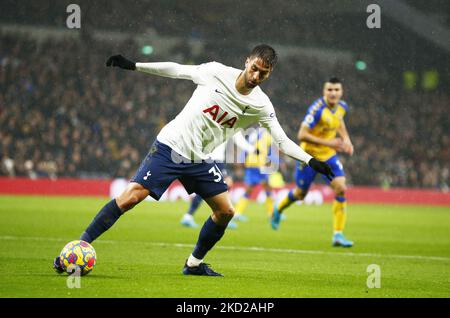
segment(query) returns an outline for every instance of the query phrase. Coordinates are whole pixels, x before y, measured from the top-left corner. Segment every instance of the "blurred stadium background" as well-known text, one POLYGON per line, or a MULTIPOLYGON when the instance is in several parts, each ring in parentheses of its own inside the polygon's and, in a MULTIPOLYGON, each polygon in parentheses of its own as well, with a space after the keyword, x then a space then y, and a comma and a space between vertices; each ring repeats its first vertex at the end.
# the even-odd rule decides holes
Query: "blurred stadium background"
MULTIPOLYGON (((450 76, 449 65, 450 46, 449 42, 450 6, 447 1, 403 1, 399 6, 383 7, 381 29, 369 29, 366 25, 368 1, 270 1, 247 2, 231 1, 77 1, 81 9, 81 29, 67 29, 66 24, 66 7, 72 1, 1 1, 1 29, 0 153, 1 163, 0 174, 5 176, 106 178, 131 176, 160 128, 180 111, 195 86, 189 82, 112 72, 104 67, 105 57, 118 52, 141 61, 174 61, 191 64, 215 60, 242 68, 243 58, 254 44, 264 42, 274 45, 280 53, 280 61, 271 80, 264 87, 276 106, 279 119, 289 136, 294 140, 307 106, 320 95, 323 81, 332 75, 341 77, 345 86, 345 99, 351 108, 347 124, 357 151, 352 158, 343 158, 350 184, 437 189, 447 191, 449 182, 450 128, 448 112, 450 76)), ((292 181, 293 162, 286 160, 281 170, 287 182, 292 181)))
MULTIPOLYGON (((214 60, 239 68, 243 66, 245 56, 256 43, 268 43, 276 48, 280 57, 272 77, 263 87, 275 106, 280 123, 294 141, 308 105, 321 94, 323 82, 331 76, 342 78, 345 98, 351 108, 346 123, 355 148, 353 157, 341 156, 349 184, 350 233, 357 243, 346 260, 329 251, 329 207, 303 207, 307 213, 290 213, 283 232, 275 234, 270 230, 261 207, 252 205, 251 220, 261 220, 226 236, 214 257, 226 271, 236 274, 221 287, 199 280, 199 288, 187 291, 177 275, 183 261, 179 243, 193 244, 198 233, 175 227, 187 203, 161 203, 160 208, 138 207, 133 217, 125 219, 96 245, 103 264, 118 266, 100 269, 86 281, 92 287, 84 296, 201 296, 226 297, 279 296, 283 297, 324 296, 365 296, 448 297, 450 293, 448 277, 450 182, 450 2, 437 0, 369 1, 190 0, 92 1, 85 0, 35 1, 1 0, 0 8, 0 194, 42 194, 35 198, 0 196, 2 283, 1 297, 20 296, 70 296, 52 272, 36 276, 28 268, 50 269, 49 261, 68 240, 75 238, 104 202, 104 198, 48 198, 49 194, 108 195, 112 179, 131 177, 160 129, 180 111, 195 87, 193 83, 107 69, 104 64, 108 56, 119 53, 139 61, 173 61, 190 65, 214 60), (379 295, 365 292, 366 266, 371 262, 381 263, 391 281, 379 295), (381 29, 368 29, 366 6, 375 2, 381 6, 381 29), (66 27, 67 5, 77 3, 81 9, 81 29, 70 29, 66 27), (355 202, 395 202, 399 196, 403 203, 425 203, 429 206, 403 207, 351 204, 355 202), (246 255, 255 245, 271 248, 270 255, 256 254, 250 260, 246 255), (283 253, 282 248, 304 250, 287 256, 280 263, 273 253, 283 253), (137 261, 133 251, 147 248, 137 261), (250 265, 242 269, 229 259, 250 265), (255 275, 252 268, 258 268, 264 275, 255 275), (122 276, 130 279, 130 285, 123 284, 122 276), (371 188, 364 193, 355 190, 371 188), (34 284, 27 280, 33 274, 34 284), (253 232, 261 235, 256 241, 253 232)), ((293 182, 294 162, 283 156, 280 171, 287 185, 293 182)), ((242 176, 238 166, 234 172, 237 180, 242 176)), ((199 214, 206 218, 207 210, 204 206, 199 214)))

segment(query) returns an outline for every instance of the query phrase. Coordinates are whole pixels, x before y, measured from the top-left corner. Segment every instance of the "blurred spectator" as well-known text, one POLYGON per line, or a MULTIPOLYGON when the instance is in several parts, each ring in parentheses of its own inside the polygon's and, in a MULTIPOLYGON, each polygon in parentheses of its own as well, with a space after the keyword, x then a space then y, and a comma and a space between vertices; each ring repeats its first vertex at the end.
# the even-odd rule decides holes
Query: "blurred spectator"
MULTIPOLYGON (((104 62, 109 55, 120 52, 131 57, 138 51, 137 45, 129 41, 114 44, 91 40, 88 45, 81 40, 50 40, 39 43, 25 36, 0 35, 2 45, 0 51, 0 174, 8 176, 49 177, 131 177, 161 127, 179 112, 191 95, 195 86, 191 81, 175 80, 105 68, 104 62)), ((365 185, 439 188, 447 191, 449 182, 450 129, 448 111, 449 93, 433 93, 403 91, 395 85, 386 84, 393 80, 385 69, 379 69, 368 72, 357 72, 352 65, 340 65, 320 62, 314 58, 300 57, 281 59, 269 81, 263 87, 273 101, 280 123, 294 141, 308 105, 321 95, 323 81, 334 74, 344 81, 344 98, 350 105, 347 126, 355 146, 354 157, 342 156, 350 184, 365 185)), ((215 60, 236 67, 242 68, 247 48, 237 45, 219 45, 215 42, 207 42, 205 53, 195 56, 184 42, 173 52, 173 56, 164 56, 164 60, 179 60, 200 63, 215 60)), ((282 171, 287 182, 292 180, 294 163, 286 157, 282 171)))

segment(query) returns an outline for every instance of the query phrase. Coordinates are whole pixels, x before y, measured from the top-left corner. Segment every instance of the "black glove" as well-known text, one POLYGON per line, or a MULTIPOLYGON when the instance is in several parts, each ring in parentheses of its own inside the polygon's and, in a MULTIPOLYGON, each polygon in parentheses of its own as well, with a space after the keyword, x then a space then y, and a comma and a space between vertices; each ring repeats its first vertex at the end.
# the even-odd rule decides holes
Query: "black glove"
POLYGON ((335 176, 330 167, 327 163, 319 161, 314 158, 313 158, 309 161, 308 165, 316 171, 326 176, 328 180, 332 181, 332 178, 335 177, 335 176))
POLYGON ((106 63, 106 67, 115 66, 125 69, 130 70, 135 70, 136 68, 136 63, 133 61, 129 60, 121 55, 115 55, 110 57, 109 57, 106 63))

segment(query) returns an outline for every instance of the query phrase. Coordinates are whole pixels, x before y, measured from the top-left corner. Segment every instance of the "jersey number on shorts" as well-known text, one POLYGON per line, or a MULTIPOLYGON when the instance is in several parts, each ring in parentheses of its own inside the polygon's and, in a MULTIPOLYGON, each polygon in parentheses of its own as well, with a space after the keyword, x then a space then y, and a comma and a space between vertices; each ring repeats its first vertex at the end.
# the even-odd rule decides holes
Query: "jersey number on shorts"
POLYGON ((208 172, 213 174, 216 178, 215 177, 214 182, 220 182, 222 180, 223 176, 220 170, 221 169, 219 169, 215 166, 213 166, 208 172))

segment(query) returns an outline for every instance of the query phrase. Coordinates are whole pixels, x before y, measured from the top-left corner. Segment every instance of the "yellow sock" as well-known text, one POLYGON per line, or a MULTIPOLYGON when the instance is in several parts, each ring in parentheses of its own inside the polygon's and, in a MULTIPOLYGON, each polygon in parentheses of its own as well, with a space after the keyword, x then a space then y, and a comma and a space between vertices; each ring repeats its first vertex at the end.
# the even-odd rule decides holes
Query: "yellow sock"
POLYGON ((248 198, 244 197, 242 197, 238 202, 236 205, 236 214, 239 215, 243 213, 246 208, 248 204, 248 198))
POLYGON ((293 190, 289 190, 291 191, 278 203, 277 208, 279 212, 281 212, 292 204, 295 200, 293 196, 293 190))
POLYGON ((266 198, 265 204, 268 217, 269 216, 271 216, 273 211, 273 201, 272 197, 268 196, 266 198))
POLYGON ((347 213, 346 214, 347 203, 344 198, 338 197, 333 202, 332 210, 333 212, 333 230, 336 232, 342 232, 344 229, 346 221, 347 213))

